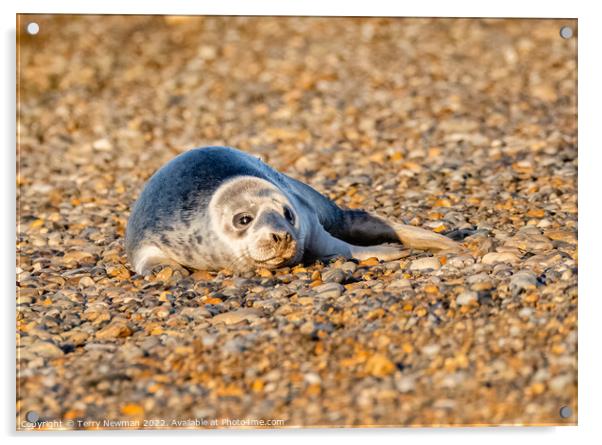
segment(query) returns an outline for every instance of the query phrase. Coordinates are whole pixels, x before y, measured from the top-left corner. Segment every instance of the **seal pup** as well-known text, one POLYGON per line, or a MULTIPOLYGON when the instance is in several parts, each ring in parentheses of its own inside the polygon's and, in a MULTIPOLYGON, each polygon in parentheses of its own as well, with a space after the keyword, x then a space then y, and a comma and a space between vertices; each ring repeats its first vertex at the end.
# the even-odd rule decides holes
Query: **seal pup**
POLYGON ((171 265, 204 270, 230 269, 239 273, 260 268, 275 268, 294 264, 303 260, 324 259, 340 256, 362 260, 372 257, 387 261, 401 258, 401 245, 392 246, 383 243, 401 243, 408 247, 424 250, 458 250, 458 244, 446 237, 417 227, 389 222, 384 218, 359 210, 345 210, 309 186, 275 170, 255 157, 233 148, 215 146, 189 150, 179 155, 160 168, 148 181, 132 209, 126 231, 126 251, 133 269, 140 274, 146 274, 157 265, 171 265))

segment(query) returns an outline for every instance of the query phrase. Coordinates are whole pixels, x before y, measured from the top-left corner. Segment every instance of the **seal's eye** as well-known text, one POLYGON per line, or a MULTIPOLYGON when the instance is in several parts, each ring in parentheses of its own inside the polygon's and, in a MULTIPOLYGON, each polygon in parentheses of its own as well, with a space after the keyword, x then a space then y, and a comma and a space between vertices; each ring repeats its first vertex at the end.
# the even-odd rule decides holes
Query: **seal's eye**
POLYGON ((287 220, 289 223, 294 225, 295 219, 295 217, 293 213, 289 208, 285 206, 284 209, 284 215, 287 220))
POLYGON ((233 218, 233 225, 238 228, 242 228, 248 225, 252 222, 253 218, 254 217, 247 213, 238 213, 240 214, 236 214, 233 218))

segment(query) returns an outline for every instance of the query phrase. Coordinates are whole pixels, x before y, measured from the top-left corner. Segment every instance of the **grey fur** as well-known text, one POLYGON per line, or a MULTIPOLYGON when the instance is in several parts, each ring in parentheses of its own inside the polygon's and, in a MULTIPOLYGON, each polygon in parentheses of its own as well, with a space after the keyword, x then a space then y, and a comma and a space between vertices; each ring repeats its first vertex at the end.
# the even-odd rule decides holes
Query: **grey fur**
MULTIPOLYGON (((261 239, 248 249, 239 247, 247 235, 230 226, 230 214, 217 226, 215 211, 225 210, 220 206, 226 206, 230 209, 247 209, 261 212, 253 226, 263 230, 266 226, 274 233, 290 234, 289 254, 288 263, 311 257, 322 258, 338 255, 360 258, 375 256, 384 259, 399 257, 399 247, 375 246, 376 244, 402 241, 410 245, 419 238, 421 248, 450 249, 456 245, 447 238, 417 228, 390 223, 382 218, 357 210, 344 210, 309 186, 275 170, 258 159, 236 149, 225 147, 207 147, 188 151, 178 156, 163 166, 150 178, 132 209, 126 232, 126 249, 130 262, 138 272, 144 273, 155 264, 173 263, 193 268, 212 269, 227 267, 243 270, 258 266, 255 260, 248 258, 249 252, 262 247, 276 249, 267 239, 261 239), (278 200, 284 200, 299 220, 291 224, 279 212, 278 208, 266 209, 262 204, 278 200), (210 211, 210 205, 216 205, 214 195, 219 196, 222 204, 210 211), (255 204, 262 209, 254 209, 255 204)), ((284 245, 278 248, 284 252, 284 245)))

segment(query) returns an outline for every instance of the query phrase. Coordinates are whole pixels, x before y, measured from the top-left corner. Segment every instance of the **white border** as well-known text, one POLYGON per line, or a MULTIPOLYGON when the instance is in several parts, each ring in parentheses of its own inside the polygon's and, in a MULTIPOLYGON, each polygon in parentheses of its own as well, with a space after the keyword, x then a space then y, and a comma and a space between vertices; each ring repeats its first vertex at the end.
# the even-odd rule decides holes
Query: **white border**
POLYGON ((54 442, 85 441, 91 443, 104 443, 108 438, 127 437, 163 444, 168 436, 176 434, 179 439, 216 440, 222 442, 303 443, 322 439, 362 443, 374 437, 380 442, 399 442, 483 444, 542 441, 547 444, 590 443, 602 436, 597 406, 601 403, 599 378, 602 374, 599 355, 602 319, 600 281, 596 279, 602 252, 599 233, 602 229, 599 192, 602 188, 600 181, 600 136, 602 100, 600 89, 602 78, 599 53, 602 40, 602 19, 595 7, 595 1, 545 1, 505 0, 493 3, 461 0, 425 1, 406 3, 382 0, 322 0, 318 1, 254 0, 221 0, 217 2, 206 2, 179 0, 151 0, 139 1, 113 0, 98 1, 54 0, 50 2, 23 0, 15 4, 1 3, 3 67, 0 71, 3 103, 0 121, 4 143, 1 150, 1 164, 5 170, 2 192, 2 208, 6 210, 2 219, 3 261, 1 271, 5 291, 5 325, 1 331, 6 335, 4 352, 8 358, 2 368, 3 381, 6 385, 2 405, 2 430, 9 440, 54 442), (579 272, 579 427, 534 428, 476 428, 384 430, 380 429, 326 430, 158 432, 49 433, 43 435, 14 433, 14 284, 15 158, 15 70, 15 16, 16 12, 80 13, 282 15, 432 16, 491 17, 558 17, 579 19, 579 242, 581 250, 579 272))

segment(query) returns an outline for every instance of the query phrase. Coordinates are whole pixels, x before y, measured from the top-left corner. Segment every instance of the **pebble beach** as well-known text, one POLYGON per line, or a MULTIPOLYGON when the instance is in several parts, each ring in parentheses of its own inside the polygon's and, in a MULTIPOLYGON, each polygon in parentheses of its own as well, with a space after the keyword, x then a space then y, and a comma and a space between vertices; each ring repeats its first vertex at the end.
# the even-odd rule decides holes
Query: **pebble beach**
POLYGON ((559 27, 578 24, 573 20, 431 19, 278 17, 46 16, 21 15, 18 24, 17 266, 16 273, 16 429, 30 429, 24 422, 33 418, 49 422, 47 429, 398 426, 567 425, 577 424, 577 38, 561 39, 559 27), (233 146, 258 156, 275 168, 306 183, 346 208, 360 208, 440 233, 466 232, 461 253, 434 254, 407 249, 403 259, 387 262, 339 259, 248 273, 162 269, 146 277, 135 274, 124 252, 124 234, 130 209, 152 172, 181 152, 208 144, 233 146), (38 35, 26 35, 24 25, 34 19, 41 26, 38 35))

